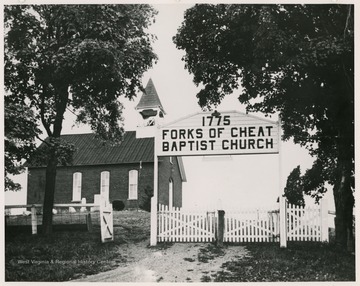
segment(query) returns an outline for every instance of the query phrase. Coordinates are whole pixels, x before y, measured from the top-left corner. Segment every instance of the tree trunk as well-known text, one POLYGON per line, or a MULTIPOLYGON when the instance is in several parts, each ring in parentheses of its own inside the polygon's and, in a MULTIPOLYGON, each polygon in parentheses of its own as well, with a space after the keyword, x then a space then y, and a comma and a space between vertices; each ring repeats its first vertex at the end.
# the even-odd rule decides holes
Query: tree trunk
POLYGON ((43 235, 50 235, 52 232, 52 228, 53 212, 55 189, 56 175, 57 161, 55 153, 56 152, 52 147, 50 156, 47 163, 46 174, 45 193, 44 197, 43 210, 43 220, 42 224, 43 228, 43 235))
POLYGON ((66 109, 68 98, 68 85, 56 85, 56 89, 58 93, 58 99, 56 103, 56 114, 54 122, 53 134, 50 137, 50 153, 47 164, 46 173, 45 193, 44 197, 43 212, 43 234, 48 235, 52 233, 52 225, 54 200, 56 184, 56 173, 58 160, 56 152, 59 147, 60 142, 60 138, 62 127, 63 117, 66 109))
POLYGON ((334 198, 336 211, 335 226, 336 244, 342 248, 353 252, 353 245, 354 241, 353 232, 353 209, 355 200, 354 199, 352 188, 352 179, 354 164, 353 165, 354 155, 354 138, 353 127, 350 121, 344 121, 342 126, 339 129, 338 149, 337 176, 334 186, 334 198))
POLYGON ((354 241, 353 232, 353 214, 354 198, 352 193, 350 181, 351 177, 347 175, 344 167, 341 171, 341 177, 339 185, 334 187, 334 195, 336 211, 335 226, 336 243, 341 247, 350 251, 353 251, 353 239, 354 241))

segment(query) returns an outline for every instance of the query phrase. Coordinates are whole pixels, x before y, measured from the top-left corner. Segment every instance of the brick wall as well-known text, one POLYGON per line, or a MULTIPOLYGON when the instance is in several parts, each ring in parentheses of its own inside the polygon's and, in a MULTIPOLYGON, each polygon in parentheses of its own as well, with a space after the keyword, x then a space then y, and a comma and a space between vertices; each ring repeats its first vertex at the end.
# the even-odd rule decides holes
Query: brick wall
MULTIPOLYGON (((81 197, 86 199, 87 203, 94 203, 94 194, 100 194, 100 184, 101 172, 106 171, 110 172, 109 198, 111 202, 115 200, 120 200, 124 202, 127 207, 135 207, 143 202, 146 198, 144 192, 147 187, 153 189, 153 174, 154 172, 153 163, 143 163, 141 170, 139 163, 134 164, 94 166, 80 166, 58 167, 57 171, 55 197, 55 203, 71 203, 72 199, 73 175, 76 172, 82 172, 82 192, 81 197), (129 170, 138 170, 138 202, 128 201, 129 170)), ((161 157, 159 160, 159 203, 168 205, 169 199, 169 181, 171 177, 174 185, 174 206, 182 207, 182 183, 177 161, 174 156, 172 165, 168 157, 161 157)), ((29 168, 27 204, 37 203, 41 204, 43 203, 45 184, 45 168, 29 168)))
POLYGON ((169 188, 170 178, 173 182, 173 206, 178 207, 182 207, 182 182, 179 168, 177 158, 173 156, 173 161, 174 162, 170 163, 170 157, 159 157, 159 204, 169 205, 169 188))
MULTIPOLYGON (((144 194, 143 193, 146 187, 153 187, 153 163, 143 163, 140 171, 140 165, 138 164, 116 165, 92 166, 58 167, 56 180, 55 203, 70 203, 72 199, 73 173, 78 172, 82 172, 82 192, 81 197, 86 199, 88 203, 94 203, 94 194, 100 194, 100 186, 101 172, 106 171, 110 171, 109 198, 111 202, 114 200, 122 200, 127 206, 128 202, 128 195, 129 173, 130 170, 138 170, 138 193, 139 205, 144 198, 144 194)), ((38 203, 43 203, 43 199, 45 186, 45 168, 29 168, 29 169, 27 204, 38 203)))

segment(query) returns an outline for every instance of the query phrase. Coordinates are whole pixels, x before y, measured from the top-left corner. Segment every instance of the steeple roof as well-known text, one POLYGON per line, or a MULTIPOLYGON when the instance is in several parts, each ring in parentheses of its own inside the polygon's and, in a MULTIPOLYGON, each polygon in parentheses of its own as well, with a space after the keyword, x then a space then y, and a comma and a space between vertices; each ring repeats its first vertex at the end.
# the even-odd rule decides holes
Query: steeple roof
POLYGON ((140 100, 137 106, 136 105, 136 110, 154 109, 159 108, 165 115, 165 112, 158 95, 154 85, 152 79, 150 78, 146 86, 145 91, 142 95, 140 100))

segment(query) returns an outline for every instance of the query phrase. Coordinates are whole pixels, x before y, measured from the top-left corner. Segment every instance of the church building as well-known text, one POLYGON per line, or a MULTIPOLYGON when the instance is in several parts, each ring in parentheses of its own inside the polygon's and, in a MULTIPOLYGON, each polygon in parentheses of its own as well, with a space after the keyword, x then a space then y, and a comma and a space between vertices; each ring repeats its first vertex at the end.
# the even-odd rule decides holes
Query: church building
MULTIPOLYGON (((108 145, 95 138, 95 134, 81 134, 61 135, 62 139, 75 146, 76 150, 73 157, 73 163, 69 166, 58 166, 57 171, 55 197, 54 203, 76 203, 86 200, 87 203, 94 203, 101 194, 111 202, 120 201, 126 209, 142 208, 146 209, 149 204, 154 187, 154 142, 156 129, 166 115, 152 80, 150 79, 136 108, 143 120, 134 131, 126 131, 120 144, 113 146, 108 145)), ((186 178, 182 157, 160 157, 158 164, 158 202, 169 207, 182 207, 182 185, 186 178)), ((43 204, 45 188, 45 165, 41 166, 28 166, 28 185, 27 204, 43 204)))

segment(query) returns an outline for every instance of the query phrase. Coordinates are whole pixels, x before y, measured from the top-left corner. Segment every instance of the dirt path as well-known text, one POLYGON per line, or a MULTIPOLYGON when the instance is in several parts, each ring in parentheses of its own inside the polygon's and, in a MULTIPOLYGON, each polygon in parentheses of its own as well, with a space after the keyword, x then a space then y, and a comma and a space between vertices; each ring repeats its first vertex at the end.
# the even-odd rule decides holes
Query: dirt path
POLYGON ((163 247, 156 247, 152 248, 148 247, 150 241, 146 240, 138 243, 124 245, 121 250, 123 257, 126 257, 127 262, 115 269, 110 271, 101 273, 76 280, 80 282, 90 281, 97 282, 202 282, 202 277, 207 276, 206 278, 210 281, 211 275, 223 269, 221 267, 223 263, 246 256, 247 252, 243 246, 229 246, 225 247, 220 252, 212 244, 206 243, 177 243, 163 247))

